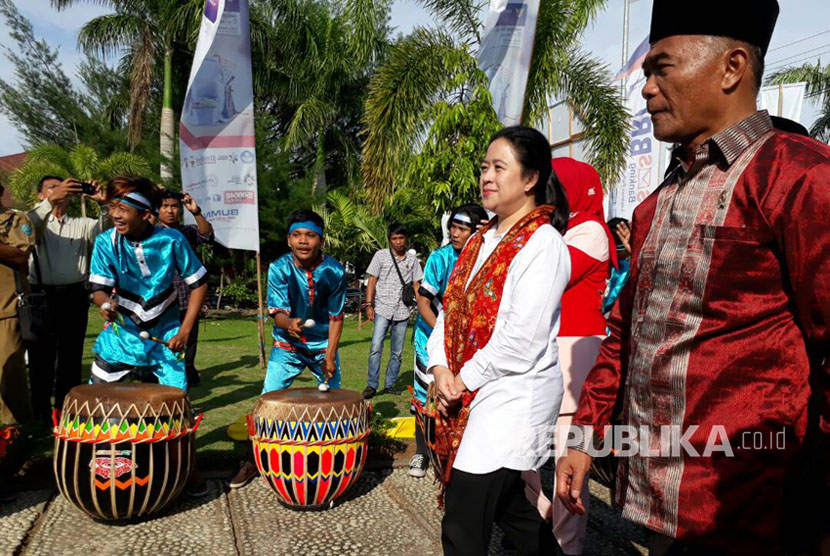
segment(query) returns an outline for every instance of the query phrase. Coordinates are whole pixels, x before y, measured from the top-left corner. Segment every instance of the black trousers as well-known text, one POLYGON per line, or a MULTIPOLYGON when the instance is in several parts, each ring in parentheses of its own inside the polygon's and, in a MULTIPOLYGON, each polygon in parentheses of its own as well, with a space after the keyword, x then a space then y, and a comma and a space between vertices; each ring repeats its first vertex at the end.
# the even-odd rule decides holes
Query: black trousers
POLYGON ((494 472, 485 474, 472 474, 454 469, 446 492, 444 517, 442 523, 442 542, 445 556, 484 556, 488 553, 493 524, 497 523, 507 537, 523 556, 543 555, 548 556, 555 554, 556 544, 551 525, 542 519, 537 509, 527 499, 524 492, 524 482, 519 471, 502 468, 494 472))
MULTIPOLYGON (((198 339, 198 330, 200 318, 197 315, 189 336, 185 351, 185 366, 188 385, 192 387, 200 383, 200 377, 194 363, 195 361, 198 339)), ((183 321, 187 311, 180 311, 180 321, 183 321)))
POLYGON ((81 383, 82 363, 85 336, 88 322, 89 295, 84 282, 65 286, 44 286, 48 301, 48 311, 53 333, 52 337, 41 339, 27 346, 29 357, 31 396, 34 415, 40 419, 47 419, 51 414, 53 406, 51 400, 53 393, 55 397, 54 408, 61 409, 66 395, 70 389, 81 383))

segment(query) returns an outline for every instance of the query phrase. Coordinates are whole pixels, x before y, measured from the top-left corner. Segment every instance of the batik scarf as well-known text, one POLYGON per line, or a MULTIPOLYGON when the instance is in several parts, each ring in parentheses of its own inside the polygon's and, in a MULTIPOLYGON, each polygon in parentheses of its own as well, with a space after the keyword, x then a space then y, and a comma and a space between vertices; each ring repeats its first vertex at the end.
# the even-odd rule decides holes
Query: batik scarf
MULTIPOLYGON (((488 343, 493 331, 510 263, 539 227, 549 223, 554 207, 543 205, 535 209, 512 227, 467 286, 468 280, 476 263, 483 241, 484 233, 497 224, 494 220, 485 228, 471 238, 460 254, 452 273, 443 300, 445 349, 450 370, 456 376, 468 360, 488 343)), ((448 483, 453 463, 469 418, 471 403, 478 391, 463 394, 460 410, 446 417, 436 412, 433 457, 437 458, 441 472, 439 478, 445 487, 448 483)))

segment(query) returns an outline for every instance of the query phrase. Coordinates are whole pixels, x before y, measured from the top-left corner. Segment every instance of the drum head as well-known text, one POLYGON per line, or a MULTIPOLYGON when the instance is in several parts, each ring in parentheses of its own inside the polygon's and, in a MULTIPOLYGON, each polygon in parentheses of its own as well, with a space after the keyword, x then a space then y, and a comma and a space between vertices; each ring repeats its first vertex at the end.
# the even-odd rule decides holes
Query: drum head
POLYGON ((124 417, 140 417, 151 413, 157 415, 177 413, 181 414, 187 405, 187 394, 179 388, 154 384, 130 383, 110 383, 108 384, 80 385, 73 388, 66 396, 63 410, 72 414, 94 415, 102 411, 108 414, 113 407, 119 408, 118 415, 124 417))
POLYGON ((306 413, 315 421, 326 421, 331 409, 337 409, 348 408, 356 413, 362 411, 366 405, 360 392, 348 390, 330 390, 326 392, 321 392, 315 388, 299 388, 269 392, 261 396, 252 413, 256 417, 265 417, 273 419, 282 419, 306 413))

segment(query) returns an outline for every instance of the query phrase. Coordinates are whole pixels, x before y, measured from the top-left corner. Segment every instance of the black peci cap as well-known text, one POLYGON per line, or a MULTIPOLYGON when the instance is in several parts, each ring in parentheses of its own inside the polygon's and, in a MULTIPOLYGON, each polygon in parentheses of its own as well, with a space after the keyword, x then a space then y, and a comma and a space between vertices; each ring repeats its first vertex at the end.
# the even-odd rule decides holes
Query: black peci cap
POLYGON ((680 2, 676 0, 654 0, 653 4, 650 34, 650 43, 653 44, 664 38, 677 35, 703 35, 727 37, 746 42, 760 48, 766 54, 779 13, 779 6, 777 0, 697 0, 693 2, 680 2))

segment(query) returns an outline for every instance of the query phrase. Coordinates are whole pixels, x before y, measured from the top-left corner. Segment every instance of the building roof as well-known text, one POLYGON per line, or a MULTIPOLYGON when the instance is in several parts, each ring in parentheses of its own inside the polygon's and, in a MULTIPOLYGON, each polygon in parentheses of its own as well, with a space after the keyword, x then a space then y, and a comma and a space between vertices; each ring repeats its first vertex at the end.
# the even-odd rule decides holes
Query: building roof
MULTIPOLYGON (((4 183, 8 177, 8 175, 15 171, 22 166, 28 153, 23 152, 15 154, 0 157, 0 181, 1 179, 4 183)), ((11 207, 16 207, 18 204, 13 198, 9 189, 7 187, 2 194, 2 206, 11 207)))

